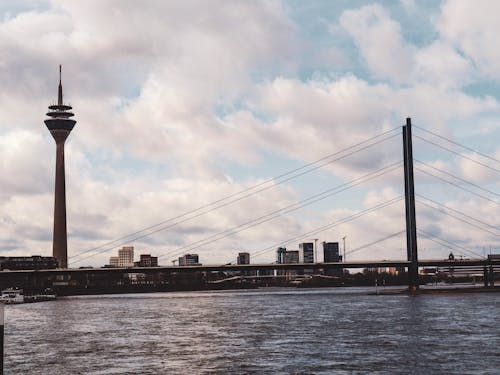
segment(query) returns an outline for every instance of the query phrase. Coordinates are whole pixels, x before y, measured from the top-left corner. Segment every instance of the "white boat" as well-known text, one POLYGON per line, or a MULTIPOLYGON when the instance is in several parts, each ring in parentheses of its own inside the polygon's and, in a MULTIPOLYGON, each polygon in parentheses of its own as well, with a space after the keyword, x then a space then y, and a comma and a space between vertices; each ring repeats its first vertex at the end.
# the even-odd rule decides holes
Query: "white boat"
POLYGON ((45 290, 44 292, 36 294, 24 295, 22 289, 9 288, 1 292, 0 299, 0 303, 10 304, 31 303, 36 302, 51 301, 56 299, 56 295, 50 290, 45 290))
POLYGON ((24 298, 23 291, 20 289, 16 289, 8 288, 10 289, 3 290, 1 293, 0 298, 0 302, 2 302, 6 304, 13 304, 24 303, 24 298))

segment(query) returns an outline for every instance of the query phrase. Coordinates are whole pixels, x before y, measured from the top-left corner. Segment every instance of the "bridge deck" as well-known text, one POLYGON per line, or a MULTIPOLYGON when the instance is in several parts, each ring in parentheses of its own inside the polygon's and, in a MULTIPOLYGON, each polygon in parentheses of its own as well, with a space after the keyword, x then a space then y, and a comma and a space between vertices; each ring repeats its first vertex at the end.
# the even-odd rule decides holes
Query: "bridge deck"
MULTIPOLYGON (((271 270, 287 269, 289 270, 316 269, 322 269, 326 268, 333 269, 360 268, 409 267, 410 261, 394 260, 383 260, 381 261, 334 262, 330 263, 301 263, 279 264, 253 264, 237 265, 233 264, 217 265, 185 266, 134 267, 128 268, 89 268, 67 269, 33 270, 5 270, 0 272, 0 275, 6 276, 10 274, 31 274, 35 273, 46 274, 69 274, 106 272, 113 273, 145 273, 168 272, 193 272, 230 271, 271 270)), ((470 259, 472 260, 422 260, 418 262, 420 267, 468 267, 500 266, 500 260, 470 259)))

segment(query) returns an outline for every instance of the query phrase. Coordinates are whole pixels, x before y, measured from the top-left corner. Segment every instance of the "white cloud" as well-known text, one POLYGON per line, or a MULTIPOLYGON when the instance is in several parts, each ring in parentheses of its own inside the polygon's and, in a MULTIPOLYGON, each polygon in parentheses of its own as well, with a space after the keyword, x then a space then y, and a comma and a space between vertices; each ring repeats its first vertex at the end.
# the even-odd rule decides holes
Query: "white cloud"
POLYGON ((377 76, 381 78, 389 79, 395 82, 406 82, 410 78, 413 71, 415 48, 404 41, 399 23, 391 19, 389 12, 380 5, 368 5, 358 9, 345 11, 340 19, 340 23, 354 39, 358 47, 370 70, 377 76))
MULTIPOLYGON (((248 127, 253 127, 264 145, 289 157, 312 161, 386 131, 400 126, 408 115, 413 117, 413 122, 424 128, 431 128, 435 131, 446 130, 455 118, 471 118, 485 111, 499 111, 499 104, 492 98, 476 98, 468 96, 459 91, 451 91, 425 84, 404 88, 395 88, 382 84, 370 84, 358 78, 347 76, 334 81, 311 80, 307 82, 291 79, 278 78, 271 82, 266 82, 258 86, 251 107, 266 114, 269 119, 260 122, 246 114, 231 121, 246 122, 248 127)), ((375 167, 382 167, 388 163, 401 159, 400 137, 393 141, 358 154, 340 163, 341 169, 333 168, 344 177, 351 177, 359 172, 368 171, 375 167)))
POLYGON ((401 3, 404 9, 409 13, 415 13, 416 9, 417 9, 416 7, 415 0, 400 0, 401 3))
POLYGON ((54 159, 55 152, 52 146, 56 144, 51 144, 51 140, 24 130, 15 130, 5 134, 0 137, 0 184, 2 188, 0 192, 0 196, 4 199, 10 197, 13 193, 21 195, 28 194, 36 194, 48 192, 53 183, 53 177, 50 166, 54 159))
MULTIPOLYGON (((401 84, 418 84, 424 82, 445 89, 452 89, 465 86, 473 81, 478 76, 471 61, 477 60, 470 55, 464 54, 458 43, 450 34, 455 35, 451 30, 456 26, 447 24, 459 21, 461 26, 467 24, 457 20, 456 12, 450 11, 451 15, 447 15, 448 7, 444 5, 442 14, 437 23, 437 29, 441 32, 435 40, 419 48, 404 39, 401 32, 401 24, 392 18, 388 10, 379 5, 369 5, 358 9, 345 11, 340 19, 340 24, 352 37, 369 70, 378 78, 386 79, 401 84)), ((411 2, 404 2, 404 6, 410 11, 413 7, 411 2)), ((467 26, 463 30, 469 30, 467 26)))
POLYGON ((500 181, 499 175, 500 167, 500 163, 496 163, 477 154, 473 153, 465 154, 466 158, 457 158, 457 162, 465 179, 473 181, 477 184, 484 185, 500 181))
POLYGON ((431 44, 422 48, 416 53, 415 70, 415 79, 419 82, 428 82, 437 86, 443 89, 462 87, 474 81, 475 76, 474 71, 470 62, 450 45, 442 40, 436 40, 431 44))
POLYGON ((450 0, 443 3, 441 13, 437 23, 438 29, 443 38, 456 47, 464 54, 473 61, 478 73, 491 78, 496 79, 500 79, 500 68, 498 64, 500 57, 500 52, 497 46, 498 35, 500 31, 500 27, 498 21, 497 16, 500 11, 500 3, 484 0, 471 2, 450 0))

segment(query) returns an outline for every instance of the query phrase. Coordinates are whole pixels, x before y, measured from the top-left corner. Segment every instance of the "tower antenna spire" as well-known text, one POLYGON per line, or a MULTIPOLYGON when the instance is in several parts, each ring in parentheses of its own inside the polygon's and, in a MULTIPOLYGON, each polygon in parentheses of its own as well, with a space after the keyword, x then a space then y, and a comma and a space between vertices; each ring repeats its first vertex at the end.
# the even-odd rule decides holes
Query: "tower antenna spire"
POLYGON ((61 106, 63 105, 63 98, 62 81, 62 66, 60 63, 59 68, 59 75, 60 81, 59 79, 58 96, 58 105, 61 106))

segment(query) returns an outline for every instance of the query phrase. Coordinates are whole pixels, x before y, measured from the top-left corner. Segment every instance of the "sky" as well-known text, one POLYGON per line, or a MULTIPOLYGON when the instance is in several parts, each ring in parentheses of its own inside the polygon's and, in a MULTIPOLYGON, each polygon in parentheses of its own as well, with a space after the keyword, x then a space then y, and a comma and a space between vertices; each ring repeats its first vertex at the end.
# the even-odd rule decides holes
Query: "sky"
POLYGON ((72 105, 77 123, 66 144, 66 181, 69 266, 102 266, 122 246, 135 246, 136 254, 150 253, 165 265, 184 253, 198 253, 203 264, 233 263, 239 251, 250 252, 252 262, 273 262, 277 245, 298 250, 298 243, 317 240, 321 262, 321 241, 346 243, 346 260, 405 259, 405 225, 401 127, 410 116, 414 127, 415 182, 419 255, 420 259, 446 259, 452 246, 455 255, 472 258, 500 251, 500 51, 497 47, 499 3, 488 1, 181 1, 6 1, 0 4, 0 256, 25 255, 52 255, 52 241, 55 144, 43 122, 48 106, 57 99, 58 65, 63 64, 64 100, 72 105))

